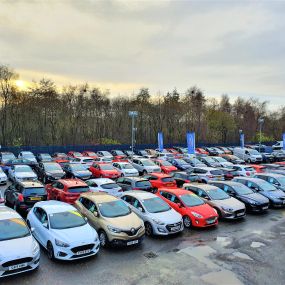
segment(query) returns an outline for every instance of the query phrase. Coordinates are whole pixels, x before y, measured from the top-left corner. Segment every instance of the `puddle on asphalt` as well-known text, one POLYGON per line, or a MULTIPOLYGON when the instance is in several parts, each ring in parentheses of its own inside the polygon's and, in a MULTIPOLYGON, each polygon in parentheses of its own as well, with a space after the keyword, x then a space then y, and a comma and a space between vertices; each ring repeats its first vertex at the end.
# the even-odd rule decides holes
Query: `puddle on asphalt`
POLYGON ((148 252, 143 254, 146 258, 150 258, 149 259, 158 257, 158 255, 156 253, 152 252, 148 252))
POLYGON ((246 260, 250 260, 253 261, 253 259, 249 256, 246 254, 239 252, 234 252, 233 255, 238 258, 246 260))
POLYGON ((255 230, 250 232, 252 232, 254 234, 260 235, 264 232, 262 230, 255 230))
POLYGON ((267 246, 263 243, 259 242, 252 242, 250 246, 253 248, 259 248, 263 246, 267 246))
POLYGON ((217 243, 223 247, 225 247, 231 244, 232 240, 231 238, 227 237, 217 237, 216 239, 217 243))
POLYGON ((243 285, 243 284, 231 271, 225 270, 219 270, 221 271, 213 272, 209 273, 201 276, 201 279, 205 282, 212 285, 243 285))

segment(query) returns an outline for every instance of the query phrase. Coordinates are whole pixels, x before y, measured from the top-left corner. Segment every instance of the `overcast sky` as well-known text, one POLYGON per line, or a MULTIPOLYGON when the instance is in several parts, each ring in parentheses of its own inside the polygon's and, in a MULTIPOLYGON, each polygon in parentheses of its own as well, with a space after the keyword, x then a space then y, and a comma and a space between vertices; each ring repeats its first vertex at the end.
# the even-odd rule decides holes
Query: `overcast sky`
POLYGON ((233 100, 237 96, 248 98, 252 96, 261 100, 270 100, 272 109, 285 103, 285 1, 202 1, 118 1, 72 0, 26 1, 0 0, 0 63, 8 64, 19 72, 22 80, 38 80, 43 77, 51 78, 60 85, 70 83, 89 82, 110 90, 112 94, 130 94, 137 91, 141 86, 149 87, 152 93, 165 92, 175 87, 183 93, 190 86, 196 85, 205 91, 206 96, 217 96, 223 93, 229 94, 233 100))

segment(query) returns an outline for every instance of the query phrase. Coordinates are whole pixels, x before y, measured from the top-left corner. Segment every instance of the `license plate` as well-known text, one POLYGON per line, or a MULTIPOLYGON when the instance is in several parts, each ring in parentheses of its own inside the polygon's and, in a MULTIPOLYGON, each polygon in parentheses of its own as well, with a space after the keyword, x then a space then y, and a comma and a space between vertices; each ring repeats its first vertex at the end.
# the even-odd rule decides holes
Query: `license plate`
POLYGON ((133 240, 135 241, 131 241, 127 242, 127 246, 131 245, 138 244, 139 241, 137 240, 133 240))
POLYGON ((35 201, 39 201, 43 199, 40 197, 30 197, 30 200, 35 201))
POLYGON ((264 206, 266 207, 262 207, 262 210, 268 209, 268 206, 264 206))
POLYGON ((9 266, 9 271, 10 271, 22 268, 27 267, 27 263, 23 263, 21 264, 16 265, 12 266, 9 266))
POLYGON ((243 213, 238 213, 237 216, 243 216, 245 214, 243 213))
POLYGON ((79 251, 75 254, 77 255, 80 255, 87 254, 91 252, 91 250, 85 250, 81 251, 79 251))
POLYGON ((180 230, 180 226, 175 226, 177 227, 174 227, 170 229, 172 231, 170 232, 175 232, 179 230, 180 230))

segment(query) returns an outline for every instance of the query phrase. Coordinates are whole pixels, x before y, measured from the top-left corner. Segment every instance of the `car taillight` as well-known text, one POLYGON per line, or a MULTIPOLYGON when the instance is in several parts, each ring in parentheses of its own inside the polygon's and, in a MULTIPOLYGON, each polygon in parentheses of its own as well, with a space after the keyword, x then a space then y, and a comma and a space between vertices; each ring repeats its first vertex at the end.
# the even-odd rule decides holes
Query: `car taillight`
POLYGON ((192 181, 188 180, 185 180, 185 183, 190 183, 192 181))
POLYGON ((207 175, 208 178, 214 178, 214 176, 212 175, 207 175))
POLYGON ((246 175, 249 176, 250 176, 250 172, 246 172, 246 175))
POLYGON ((22 194, 19 194, 18 196, 18 200, 19 202, 23 202, 24 200, 24 198, 22 194))
POLYGON ((0 198, 0 203, 4 203, 6 201, 4 199, 0 198))

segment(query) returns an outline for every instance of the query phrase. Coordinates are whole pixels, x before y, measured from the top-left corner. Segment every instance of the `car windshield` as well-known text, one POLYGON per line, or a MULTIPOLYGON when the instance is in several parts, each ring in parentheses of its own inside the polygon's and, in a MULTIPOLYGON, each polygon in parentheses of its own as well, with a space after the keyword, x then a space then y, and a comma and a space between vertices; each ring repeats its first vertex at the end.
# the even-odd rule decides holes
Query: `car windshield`
POLYGON ((260 154, 257 150, 251 149, 249 149, 248 152, 253 155, 259 155, 260 154))
POLYGON ((81 164, 71 164, 70 167, 73 171, 85 171, 86 170, 86 166, 85 166, 81 164))
POLYGON ((277 190, 275 186, 274 186, 268 182, 267 181, 263 181, 263 182, 258 183, 258 186, 264 191, 275 191, 277 190))
POLYGON ((147 180, 143 180, 141 181, 137 181, 135 184, 136 187, 151 187, 151 183, 147 180))
POLYGON ((278 177, 277 181, 278 179, 278 181, 281 185, 285 185, 285 176, 281 177, 278 177))
POLYGON ((208 157, 204 157, 205 161, 207 161, 209 163, 215 163, 215 160, 212 158, 208 157))
POLYGON ((45 164, 44 166, 46 171, 62 171, 62 169, 60 165, 56 163, 51 163, 53 164, 45 164))
POLYGON ((79 157, 83 155, 79 152, 75 152, 74 151, 73 156, 76 156, 79 157))
POLYGON ((0 241, 2 241, 16 239, 25 237, 30 236, 30 232, 25 223, 22 219, 16 218, 12 218, 8 219, 0 220, 0 241))
POLYGON ((168 211, 171 209, 168 204, 158 197, 154 197, 156 198, 153 198, 142 200, 144 206, 148 212, 153 213, 159 213, 168 211))
POLYGON ((92 159, 86 158, 88 159, 85 159, 81 160, 85 163, 92 163, 95 161, 92 159))
POLYGON ((209 172, 213 175, 219 175, 219 176, 223 175, 223 174, 222 170, 212 170, 209 172))
POLYGON ((134 169, 134 168, 131 164, 127 163, 125 164, 121 164, 120 167, 121 165, 121 169, 134 169))
POLYGON ((182 159, 176 159, 176 162, 179 164, 183 165, 187 165, 188 163, 182 159))
POLYGON ((52 157, 48 154, 41 154, 41 157, 44 158, 50 158, 52 157))
POLYGON ((10 160, 15 159, 15 158, 14 154, 2 154, 2 160, 6 161, 10 160))
POLYGON ((121 155, 125 156, 125 154, 121 151, 118 150, 116 151, 117 155, 121 155))
POLYGON ((34 159, 35 158, 33 154, 23 154, 22 156, 28 159, 34 159))
POLYGON ((29 188, 24 188, 23 193, 25 195, 45 195, 46 193, 45 188, 43 187, 33 187, 29 188))
POLYGON ((50 226, 53 229, 65 229, 79 227, 85 225, 86 225, 87 222, 85 220, 78 211, 74 210, 69 211, 57 213, 49 214, 50 226))
POLYGON ((96 153, 94 152, 88 152, 88 155, 91 156, 96 156, 96 153))
POLYGON ((24 166, 26 165, 22 166, 17 166, 15 169, 16 172, 32 172, 32 169, 28 166, 24 166))
POLYGON ((104 189, 110 189, 119 188, 119 186, 115 183, 105 183, 107 184, 103 184, 100 186, 104 189))
POLYGON ((107 158, 103 157, 102 159, 101 157, 101 161, 106 162, 110 162, 113 160, 111 158, 107 158))
POLYGON ((233 185, 232 188, 238 193, 236 194, 243 195, 247 195, 255 193, 252 190, 246 186, 242 184, 238 184, 240 185, 233 185))
POLYGON ((90 187, 84 186, 79 186, 75 187, 72 187, 68 188, 68 192, 71 193, 82 193, 90 191, 89 188, 90 187))
POLYGON ((162 166, 172 166, 172 164, 170 162, 166 161, 162 161, 160 162, 162 166))
POLYGON ((106 151, 102 151, 103 156, 112 156, 112 154, 110 152, 106 151))
POLYGON ((141 161, 144 166, 155 166, 157 165, 153 162, 149 160, 143 160, 141 161))
POLYGON ((163 182, 174 182, 175 181, 173 177, 165 177, 160 180, 163 182))
POLYGON ((245 167, 245 171, 254 172, 254 169, 251 167, 245 167))
POLYGON ((224 158, 220 157, 215 157, 215 159, 219 162, 227 162, 224 158))
POLYGON ((100 167, 101 170, 114 170, 114 167, 112 165, 108 164, 101 164, 100 167))
POLYGON ((100 203, 98 204, 100 211, 101 215, 108 218, 112 218, 124 216, 129 215, 131 212, 130 208, 121 200, 117 200, 113 201, 104 203, 100 203))
POLYGON ((209 190, 208 189, 207 194, 214 200, 222 200, 230 198, 231 197, 222 190, 218 188, 217 189, 209 190))
POLYGON ((188 207, 192 207, 202 205, 204 204, 204 201, 194 194, 184 194, 186 195, 181 195, 180 198, 184 204, 188 207))

